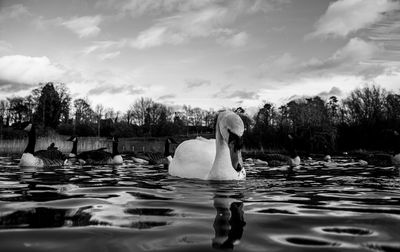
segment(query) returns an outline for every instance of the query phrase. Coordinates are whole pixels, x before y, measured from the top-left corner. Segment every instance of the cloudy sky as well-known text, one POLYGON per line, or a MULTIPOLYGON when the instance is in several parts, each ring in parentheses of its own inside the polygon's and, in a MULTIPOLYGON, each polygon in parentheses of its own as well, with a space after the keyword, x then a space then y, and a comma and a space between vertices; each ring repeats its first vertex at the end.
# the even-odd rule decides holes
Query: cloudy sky
POLYGON ((400 1, 396 0, 177 0, 0 0, 0 99, 11 95, 25 95, 40 82, 59 81, 68 85, 74 98, 88 97, 93 105, 100 104, 124 111, 136 98, 144 96, 169 105, 188 104, 205 108, 214 108, 242 106, 247 107, 259 106, 266 100, 279 105, 290 98, 304 95, 343 96, 353 89, 367 84, 376 83, 390 90, 398 92, 400 88, 400 1))

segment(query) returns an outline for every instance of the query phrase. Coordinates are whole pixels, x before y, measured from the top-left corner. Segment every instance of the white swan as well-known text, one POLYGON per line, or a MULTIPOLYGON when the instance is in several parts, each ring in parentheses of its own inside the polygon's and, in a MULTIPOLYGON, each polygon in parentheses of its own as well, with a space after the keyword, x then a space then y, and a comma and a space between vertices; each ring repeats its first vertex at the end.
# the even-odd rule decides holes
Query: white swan
POLYGON ((216 139, 210 139, 200 138, 184 141, 177 148, 174 157, 171 161, 169 167, 169 175, 185 178, 194 178, 208 180, 240 180, 245 179, 246 175, 241 155, 242 137, 244 130, 244 124, 240 117, 232 111, 222 111, 218 116, 216 127, 216 139))

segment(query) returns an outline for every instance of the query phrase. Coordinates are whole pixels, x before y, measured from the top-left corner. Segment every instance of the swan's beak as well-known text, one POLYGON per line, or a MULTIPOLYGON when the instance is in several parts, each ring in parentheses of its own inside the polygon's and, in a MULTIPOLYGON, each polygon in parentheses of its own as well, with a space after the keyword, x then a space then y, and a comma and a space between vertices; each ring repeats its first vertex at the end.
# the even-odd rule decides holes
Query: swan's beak
POLYGON ((232 144, 229 144, 230 154, 232 166, 237 172, 240 172, 243 168, 243 162, 242 158, 241 151, 240 149, 236 149, 234 143, 230 143, 232 144))

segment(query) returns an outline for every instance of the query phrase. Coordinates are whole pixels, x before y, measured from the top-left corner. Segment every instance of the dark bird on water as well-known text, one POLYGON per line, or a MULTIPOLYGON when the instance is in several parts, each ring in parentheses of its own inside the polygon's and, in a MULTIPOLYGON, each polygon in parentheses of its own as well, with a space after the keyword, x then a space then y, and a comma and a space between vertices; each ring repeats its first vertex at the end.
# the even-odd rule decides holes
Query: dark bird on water
POLYGON ((20 160, 19 166, 28 167, 42 167, 61 166, 63 165, 67 157, 60 151, 58 149, 53 143, 45 150, 34 151, 36 143, 36 129, 34 124, 30 123, 23 129, 28 132, 28 143, 26 148, 20 160))
POLYGON ((105 147, 94 150, 86 151, 82 152, 78 154, 77 152, 78 138, 73 136, 67 140, 73 142, 73 146, 70 154, 69 155, 69 163, 79 162, 80 164, 95 165, 113 164, 115 165, 123 163, 123 157, 119 154, 118 149, 118 138, 113 137, 112 144, 112 152, 108 152, 105 147))
POLYGON ((170 147, 171 149, 171 144, 177 144, 177 142, 172 138, 168 138, 165 140, 164 149, 164 153, 156 152, 142 152, 137 154, 132 158, 134 162, 143 164, 158 165, 162 164, 167 168, 172 158, 171 152, 170 147))

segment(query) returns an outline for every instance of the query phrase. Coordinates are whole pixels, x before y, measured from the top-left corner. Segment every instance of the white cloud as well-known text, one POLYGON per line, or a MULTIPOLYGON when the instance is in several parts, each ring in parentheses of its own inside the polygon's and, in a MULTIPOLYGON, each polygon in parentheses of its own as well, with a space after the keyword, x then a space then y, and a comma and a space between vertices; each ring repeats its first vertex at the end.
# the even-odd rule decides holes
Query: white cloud
POLYGON ((333 86, 335 87, 333 87, 328 91, 324 91, 317 94, 317 96, 321 97, 323 99, 328 99, 333 96, 340 97, 344 94, 343 93, 340 88, 333 86))
POLYGON ((126 45, 128 41, 125 39, 120 39, 122 40, 114 41, 111 40, 107 41, 96 41, 92 43, 93 44, 89 46, 84 48, 81 52, 86 55, 92 53, 96 51, 104 51, 108 49, 112 49, 121 48, 126 45))
POLYGON ((297 59, 291 54, 287 52, 283 53, 284 54, 269 57, 259 68, 258 73, 257 75, 262 78, 266 77, 271 78, 279 79, 283 76, 285 78, 289 77, 286 75, 291 72, 298 67, 299 63, 297 59))
POLYGON ((352 38, 344 47, 338 50, 331 56, 325 60, 313 59, 302 64, 299 70, 309 72, 320 71, 324 71, 336 73, 351 73, 357 75, 365 75, 363 76, 375 75, 383 70, 384 66, 378 63, 373 63, 372 60, 380 54, 385 49, 380 44, 370 41, 365 41, 359 38, 352 38))
POLYGON ((132 16, 136 17, 142 15, 146 13, 150 13, 157 14, 165 12, 182 11, 188 11, 201 8, 208 5, 213 4, 219 0, 204 0, 200 1, 196 0, 160 0, 154 1, 132 0, 128 1, 120 1, 118 2, 112 1, 114 5, 117 4, 118 8, 123 12, 128 13, 132 16))
POLYGON ((133 95, 137 95, 145 93, 143 92, 145 91, 141 88, 130 85, 109 85, 109 83, 102 83, 97 85, 93 88, 88 91, 88 94, 93 95, 100 95, 107 94, 112 95, 124 93, 124 94, 133 95))
POLYGON ((182 33, 177 33, 169 30, 169 28, 164 26, 154 26, 141 32, 136 39, 133 39, 130 43, 131 46, 138 49, 142 49, 159 46, 165 44, 171 44, 176 45, 184 43, 187 39, 186 35, 182 33))
POLYGON ((186 82, 185 83, 188 89, 193 88, 194 88, 207 85, 207 86, 211 84, 211 82, 210 80, 202 79, 188 79, 184 81, 186 82))
POLYGON ((73 32, 79 35, 80 38, 93 37, 99 34, 101 30, 98 25, 102 22, 102 17, 98 15, 96 16, 89 16, 75 17, 70 19, 70 20, 62 22, 61 24, 73 32))
POLYGON ((241 47, 246 45, 248 41, 249 37, 249 35, 245 32, 240 32, 238 33, 228 37, 222 36, 218 38, 217 37, 217 42, 222 45, 232 47, 241 47))
MULTIPOLYGON (((238 18, 247 15, 252 14, 256 11, 264 11, 264 6, 257 1, 208 1, 202 4, 190 4, 191 7, 181 7, 187 5, 180 5, 181 0, 177 0, 168 2, 175 7, 167 7, 170 5, 162 5, 160 0, 157 6, 150 7, 146 4, 145 10, 155 8, 166 9, 177 10, 177 12, 168 17, 158 19, 156 23, 147 29, 140 32, 138 36, 130 41, 130 45, 135 48, 140 49, 150 48, 167 44, 174 45, 179 45, 196 38, 215 38, 216 42, 224 46, 237 47, 243 46, 247 44, 249 39, 248 33, 230 28, 238 18)), ((273 5, 277 5, 276 1, 269 1, 273 5)), ((134 1, 136 7, 138 2, 134 1)))
POLYGON ((163 95, 157 98, 157 100, 159 100, 164 102, 170 100, 168 99, 172 99, 176 98, 176 94, 165 94, 167 95, 163 95))
POLYGON ((141 49, 158 46, 165 44, 171 44, 175 45, 184 43, 192 38, 207 37, 212 36, 221 32, 221 27, 233 21, 234 20, 234 16, 226 7, 214 6, 197 11, 192 11, 162 19, 160 19, 158 23, 148 29, 141 32, 138 37, 131 42, 131 45, 136 48, 141 49))
POLYGON ((158 0, 154 1, 132 0, 106 0, 97 4, 98 7, 114 8, 118 10, 123 14, 128 14, 133 17, 137 17, 146 14, 157 15, 163 13, 171 13, 176 11, 183 12, 202 9, 214 5, 233 5, 247 13, 264 12, 268 12, 279 9, 283 6, 291 2, 291 0, 214 0, 158 0))
POLYGON ((48 19, 42 16, 36 16, 32 21, 32 23, 37 29, 44 30, 48 29, 49 27, 56 26, 64 26, 63 23, 64 22, 63 18, 59 17, 53 18, 48 19))
POLYGON ((291 3, 291 0, 268 0, 270 1, 262 0, 255 0, 253 1, 248 1, 253 4, 251 4, 248 9, 248 12, 252 13, 261 11, 265 13, 281 9, 283 6, 288 4, 291 3))
POLYGON ((10 56, 6 56, 0 57, 0 81, 4 82, 30 84, 37 84, 41 82, 54 81, 60 80, 61 76, 65 73, 65 70, 54 64, 46 57, 32 57, 20 55, 12 55, 10 56))
POLYGON ((100 54, 99 57, 102 60, 107 60, 115 58, 119 56, 120 55, 120 51, 115 51, 117 52, 104 53, 100 54))
POLYGON ((20 4, 14 4, 16 5, 9 6, 1 9, 0 14, 0 21, 3 21, 7 19, 16 19, 22 16, 30 15, 30 13, 28 10, 24 5, 20 4))
POLYGON ((283 87, 291 87, 297 83, 304 82, 304 80, 314 81, 323 85, 336 86, 343 90, 343 85, 333 85, 333 83, 328 83, 328 79, 351 78, 365 82, 372 81, 381 76, 400 73, 400 65, 395 63, 384 61, 386 60, 378 60, 385 50, 381 43, 370 41, 366 41, 359 38, 352 38, 348 43, 326 58, 312 58, 308 60, 302 60, 288 53, 285 53, 279 56, 271 57, 264 62, 259 68, 256 76, 264 83, 263 87, 272 90, 283 89, 283 87), (319 82, 321 78, 324 82, 319 82))
POLYGON ((260 98, 259 92, 257 91, 251 91, 241 90, 237 90, 226 96, 226 98, 237 98, 241 99, 256 100, 260 98))
POLYGON ((325 14, 321 16, 315 26, 316 28, 314 32, 308 35, 308 37, 323 37, 327 36, 340 37, 344 37, 351 33, 355 32, 361 29, 366 28, 382 19, 387 12, 394 11, 400 9, 400 4, 398 1, 390 0, 339 0, 330 4, 325 14))

